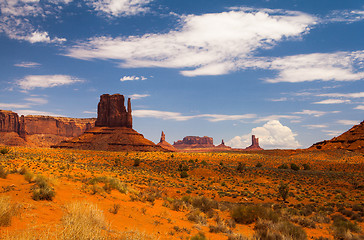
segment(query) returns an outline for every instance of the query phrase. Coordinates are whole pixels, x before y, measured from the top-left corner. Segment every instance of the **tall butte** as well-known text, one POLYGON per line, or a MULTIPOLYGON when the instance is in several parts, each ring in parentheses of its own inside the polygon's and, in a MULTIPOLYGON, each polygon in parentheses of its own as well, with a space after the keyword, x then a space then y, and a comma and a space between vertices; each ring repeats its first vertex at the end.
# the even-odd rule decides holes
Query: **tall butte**
POLYGON ((108 95, 110 94, 104 94, 100 96, 100 101, 98 105, 98 115, 95 123, 95 127, 89 130, 84 132, 84 134, 70 140, 64 141, 53 147, 62 148, 69 148, 91 150, 122 151, 169 151, 159 146, 155 145, 153 142, 147 139, 141 134, 132 129, 132 114, 130 97, 128 100, 127 110, 124 104, 125 100, 124 96, 120 94, 108 95))

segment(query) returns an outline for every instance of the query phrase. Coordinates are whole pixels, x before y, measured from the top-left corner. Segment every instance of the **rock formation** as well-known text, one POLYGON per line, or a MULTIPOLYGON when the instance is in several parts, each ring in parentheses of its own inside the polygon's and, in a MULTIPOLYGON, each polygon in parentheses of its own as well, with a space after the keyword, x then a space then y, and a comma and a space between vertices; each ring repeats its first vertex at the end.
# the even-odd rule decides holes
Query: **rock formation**
POLYGON ((177 151, 177 149, 170 144, 165 140, 165 135, 163 131, 162 130, 160 141, 157 145, 162 147, 162 148, 166 149, 170 151, 177 151))
POLYGON ((20 124, 18 114, 14 112, 10 111, 0 110, 0 132, 14 132, 18 133, 20 128, 20 124))
POLYGON ((81 136, 63 142, 53 147, 64 148, 70 148, 90 150, 124 151, 169 151, 159 146, 155 145, 154 143, 147 139, 141 134, 132 129, 131 101, 128 98, 128 108, 126 111, 124 104, 124 96, 119 94, 110 95, 105 94, 100 96, 100 101, 98 105, 98 117, 95 124, 95 127, 84 132, 81 136))
POLYGON ((247 150, 263 150, 259 145, 259 138, 256 138, 255 135, 252 135, 252 144, 248 147, 244 149, 247 150))
POLYGON ((364 152, 364 121, 363 121, 359 124, 354 126, 346 132, 337 137, 335 137, 331 140, 327 140, 313 144, 309 149, 312 150, 327 150, 342 149, 354 151, 364 152))
POLYGON ((225 145, 223 138, 222 141, 220 145, 216 146, 216 148, 225 150, 229 150, 232 148, 230 147, 225 145))
POLYGON ((204 137, 192 136, 187 136, 182 139, 184 140, 179 140, 176 142, 174 142, 173 146, 178 149, 198 148, 212 148, 216 147, 213 144, 213 138, 205 136, 204 137))

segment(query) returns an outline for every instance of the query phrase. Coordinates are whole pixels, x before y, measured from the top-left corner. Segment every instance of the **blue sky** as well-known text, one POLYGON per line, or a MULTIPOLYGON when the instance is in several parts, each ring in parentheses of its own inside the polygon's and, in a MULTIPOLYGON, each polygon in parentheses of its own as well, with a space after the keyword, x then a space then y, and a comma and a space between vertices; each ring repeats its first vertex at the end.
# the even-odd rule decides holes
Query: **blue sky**
POLYGON ((336 0, 305 1, 283 0, 219 0, 170 1, 159 0, 0 0, 0 80, 2 87, 0 91, 0 109, 12 110, 21 114, 65 116, 81 118, 96 117, 96 109, 101 93, 119 93, 132 98, 134 128, 152 141, 158 142, 162 129, 166 134, 166 140, 172 143, 189 135, 213 137, 215 144, 219 144, 222 138, 232 147, 248 147, 251 134, 256 134, 263 148, 305 148, 316 142, 336 136, 363 120, 364 106, 364 43, 364 2, 357 0, 346 1, 336 0))

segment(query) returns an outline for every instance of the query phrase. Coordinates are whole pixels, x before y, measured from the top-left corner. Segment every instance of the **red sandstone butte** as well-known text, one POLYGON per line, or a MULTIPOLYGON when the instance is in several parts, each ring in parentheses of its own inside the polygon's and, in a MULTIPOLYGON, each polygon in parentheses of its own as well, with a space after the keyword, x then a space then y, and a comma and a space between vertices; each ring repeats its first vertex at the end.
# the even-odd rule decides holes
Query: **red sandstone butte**
POLYGON ((223 139, 222 140, 222 141, 220 145, 216 146, 217 149, 227 150, 231 150, 232 148, 228 146, 226 146, 223 139))
POLYGON ((153 142, 147 139, 141 134, 132 129, 132 122, 131 103, 129 98, 128 101, 128 109, 125 108, 124 102, 125 100, 123 95, 117 94, 111 95, 105 94, 100 96, 100 101, 98 105, 98 116, 94 128, 84 132, 81 136, 62 142, 54 146, 57 148, 67 148, 76 149, 95 150, 118 151, 170 151, 154 144, 153 142))
POLYGON ((259 138, 256 138, 255 135, 252 135, 252 144, 248 147, 244 149, 247 150, 263 150, 259 145, 259 138))
POLYGON ((205 136, 204 137, 192 136, 187 136, 182 139, 184 140, 179 140, 176 142, 174 142, 173 146, 178 149, 200 148, 213 148, 215 147, 213 143, 213 138, 205 136))
POLYGON ((359 124, 354 126, 350 129, 341 135, 330 140, 327 140, 313 144, 309 149, 310 150, 327 150, 342 149, 346 150, 364 152, 364 121, 363 121, 359 124))

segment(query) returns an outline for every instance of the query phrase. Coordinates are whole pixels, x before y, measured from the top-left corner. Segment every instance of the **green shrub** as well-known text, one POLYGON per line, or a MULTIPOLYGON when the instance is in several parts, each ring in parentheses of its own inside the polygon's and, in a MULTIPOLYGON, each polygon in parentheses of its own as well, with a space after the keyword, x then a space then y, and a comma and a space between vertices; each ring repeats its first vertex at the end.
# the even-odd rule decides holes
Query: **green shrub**
POLYGON ((334 229, 334 233, 335 239, 346 239, 345 237, 347 233, 347 232, 351 232, 356 233, 360 232, 360 228, 357 224, 350 221, 341 215, 337 214, 332 216, 333 221, 332 228, 334 229))
POLYGON ((50 201, 54 199, 55 193, 54 189, 50 186, 49 181, 50 180, 41 175, 38 175, 35 179, 35 185, 33 186, 33 190, 32 199, 37 201, 40 200, 46 200, 50 201))
POLYGON ((199 232, 199 233, 191 237, 190 240, 207 240, 207 238, 203 232, 199 232))
POLYGON ((277 192, 277 193, 279 197, 281 197, 284 202, 285 202, 289 195, 289 188, 288 184, 287 184, 283 182, 282 181, 278 187, 277 192))
POLYGON ((187 172, 188 171, 183 171, 180 173, 180 177, 183 178, 187 178, 189 176, 187 172))
POLYGON ((256 165, 257 168, 259 168, 263 166, 262 163, 258 162, 256 165))
POLYGON ((239 172, 243 172, 245 170, 246 166, 246 164, 245 163, 239 162, 237 167, 237 171, 239 172))
POLYGON ((264 220, 259 220, 255 226, 255 230, 254 239, 267 240, 283 239, 288 240, 306 240, 307 238, 307 234, 302 228, 291 223, 286 221, 274 223, 270 221, 264 220))
POLYGON ((299 166, 294 163, 291 163, 290 168, 295 171, 298 171, 300 169, 299 166))
POLYGON ((134 162, 133 166, 136 167, 140 166, 140 159, 139 158, 135 158, 134 161, 134 162))
POLYGON ((310 165, 306 164, 303 164, 304 171, 305 170, 311 170, 311 169, 310 165))
POLYGON ((198 210, 195 210, 193 211, 188 214, 187 215, 187 219, 190 221, 200 224, 205 225, 207 223, 207 219, 206 218, 203 214, 203 213, 198 210))
POLYGON ((10 151, 8 148, 4 147, 1 149, 0 148, 0 153, 4 155, 9 153, 10 151))
POLYGON ((231 213, 231 217, 238 223, 245 224, 250 224, 254 222, 259 218, 262 219, 266 219, 275 222, 279 221, 279 217, 278 213, 274 212, 272 209, 257 205, 252 205, 244 206, 246 205, 241 205, 234 208, 233 209, 231 213))
POLYGON ((200 197, 195 197, 191 199, 191 203, 193 207, 198 209, 205 213, 207 213, 213 210, 214 209, 218 209, 219 207, 219 206, 218 202, 212 199, 210 199, 204 196, 200 197))

